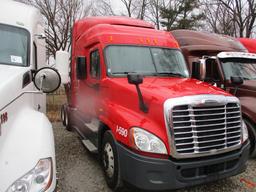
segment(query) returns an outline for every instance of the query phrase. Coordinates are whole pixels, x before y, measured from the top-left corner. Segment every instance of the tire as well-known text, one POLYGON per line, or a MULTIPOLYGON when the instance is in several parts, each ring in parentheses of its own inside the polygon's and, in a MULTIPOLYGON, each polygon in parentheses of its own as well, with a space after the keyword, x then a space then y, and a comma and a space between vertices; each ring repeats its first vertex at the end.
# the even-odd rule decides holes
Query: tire
POLYGON ((66 116, 65 107, 63 104, 61 107, 61 114, 60 115, 63 126, 66 126, 66 116))
POLYGON ((63 124, 65 126, 66 130, 71 132, 72 130, 72 126, 70 124, 70 119, 68 109, 68 107, 64 107, 65 121, 63 124))
POLYGON ((250 148, 250 157, 252 158, 256 158, 256 126, 253 125, 248 119, 244 119, 245 122, 247 126, 249 135, 250 145, 251 145, 250 148))
POLYGON ((116 146, 114 138, 111 132, 112 131, 106 131, 104 134, 101 149, 100 158, 104 174, 105 178, 107 184, 113 191, 118 192, 122 191, 123 187, 123 183, 121 179, 120 172, 120 167, 118 155, 116 146))

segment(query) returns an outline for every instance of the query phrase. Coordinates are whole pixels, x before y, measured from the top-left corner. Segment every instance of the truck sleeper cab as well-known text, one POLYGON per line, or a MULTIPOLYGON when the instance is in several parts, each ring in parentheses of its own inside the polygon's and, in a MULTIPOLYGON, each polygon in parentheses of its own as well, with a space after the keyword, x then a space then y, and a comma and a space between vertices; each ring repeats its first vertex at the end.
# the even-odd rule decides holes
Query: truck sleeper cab
POLYGON ((46 108, 46 98, 44 93, 45 89, 45 83, 49 83, 49 78, 51 77, 52 88, 56 89, 60 83, 60 79, 55 82, 54 78, 59 77, 56 71, 49 68, 45 69, 41 69, 46 64, 45 59, 45 45, 44 40, 40 38, 43 31, 42 19, 38 10, 23 4, 12 1, 1 1, 0 12, 0 99, 0 192, 15 192, 19 191, 26 192, 54 192, 56 185, 56 170, 54 140, 52 126, 45 114, 46 108), (35 85, 40 85, 40 91, 37 90, 35 85))
POLYGON ((208 182, 238 174, 245 170, 249 151, 249 145, 246 134, 246 127, 241 118, 239 100, 220 89, 194 79, 190 79, 185 61, 176 41, 167 32, 155 30, 153 26, 143 21, 122 17, 91 17, 76 22, 73 28, 73 33, 71 71, 71 81, 67 86, 68 104, 63 107, 62 116, 64 125, 70 130, 78 132, 84 144, 90 151, 99 153, 106 180, 109 187, 117 191, 126 183, 141 189, 158 191, 162 190, 175 189, 208 182))
POLYGON ((242 115, 248 127, 249 135, 251 146, 250 153, 251 157, 256 157, 256 99, 256 54, 248 53, 248 51, 238 40, 231 37, 208 33, 188 30, 175 30, 171 32, 180 45, 190 70, 190 73, 196 78, 216 86, 237 96, 240 100, 242 108, 242 115), (235 78, 239 78, 242 80, 242 84, 237 84, 232 80, 235 78), (198 63, 200 67, 195 67, 198 63))

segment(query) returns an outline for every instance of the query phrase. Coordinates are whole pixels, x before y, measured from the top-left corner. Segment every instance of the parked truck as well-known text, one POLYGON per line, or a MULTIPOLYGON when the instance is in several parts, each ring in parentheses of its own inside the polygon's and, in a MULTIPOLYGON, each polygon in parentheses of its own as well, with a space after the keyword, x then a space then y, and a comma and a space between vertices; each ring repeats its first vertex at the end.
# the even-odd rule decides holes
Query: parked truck
POLYGON ((246 48, 251 53, 256 53, 256 39, 248 38, 240 38, 238 39, 246 48))
POLYGON ((46 62, 45 52, 46 52, 44 39, 43 21, 38 10, 23 4, 8 0, 1 0, 0 7, 0 192, 54 192, 56 185, 56 170, 54 140, 52 126, 47 118, 45 114, 46 108, 46 95, 42 92, 51 92, 58 88, 60 81, 60 75, 54 70, 45 66, 46 62))
MULTIPOLYGON (((66 85, 68 97, 68 103, 63 107, 62 114, 63 123, 69 131, 74 130, 81 136, 82 142, 90 152, 98 153, 104 172, 105 178, 109 187, 117 191, 126 183, 137 188, 156 191, 180 188, 208 182, 236 175, 244 171, 249 152, 249 146, 247 128, 241 117, 240 104, 238 99, 220 89, 203 82, 190 78, 184 58, 176 40, 166 32, 157 30, 149 23, 139 20, 123 17, 90 17, 78 21, 73 25, 72 50, 72 59, 70 67, 70 83, 66 85)), ((57 53, 59 59, 63 53, 57 53)), ((66 59, 62 63, 69 63, 66 59)))
POLYGON ((188 30, 176 30, 171 32, 172 34, 178 42, 186 59, 192 75, 194 77, 214 85, 233 94, 239 98, 242 106, 242 115, 246 123, 248 128, 251 145, 250 153, 252 157, 256 157, 256 54, 248 53, 248 51, 238 40, 231 37, 208 33, 188 30))

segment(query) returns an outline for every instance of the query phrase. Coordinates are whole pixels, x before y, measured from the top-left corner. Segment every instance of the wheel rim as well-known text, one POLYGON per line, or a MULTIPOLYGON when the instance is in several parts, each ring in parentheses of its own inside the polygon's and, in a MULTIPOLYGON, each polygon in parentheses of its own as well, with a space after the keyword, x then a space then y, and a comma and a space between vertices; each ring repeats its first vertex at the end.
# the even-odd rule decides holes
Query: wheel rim
POLYGON ((112 147, 110 144, 111 143, 106 143, 104 148, 103 157, 103 165, 107 175, 110 178, 112 178, 114 174, 114 155, 112 147))
POLYGON ((66 115, 65 121, 65 125, 68 126, 69 121, 68 123, 69 119, 68 118, 67 111, 66 113, 65 117, 66 115))
POLYGON ((62 106, 61 113, 61 119, 63 123, 65 119, 64 117, 65 115, 64 114, 64 110, 62 106))

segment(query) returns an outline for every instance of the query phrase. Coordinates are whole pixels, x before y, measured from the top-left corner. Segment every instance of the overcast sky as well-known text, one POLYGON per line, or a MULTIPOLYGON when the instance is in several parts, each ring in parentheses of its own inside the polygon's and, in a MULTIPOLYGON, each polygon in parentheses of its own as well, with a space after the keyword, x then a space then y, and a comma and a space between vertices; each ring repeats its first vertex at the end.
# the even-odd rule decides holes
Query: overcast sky
POLYGON ((118 14, 121 12, 125 12, 125 8, 122 2, 120 1, 122 0, 111 0, 112 8, 113 6, 114 11, 118 14))

